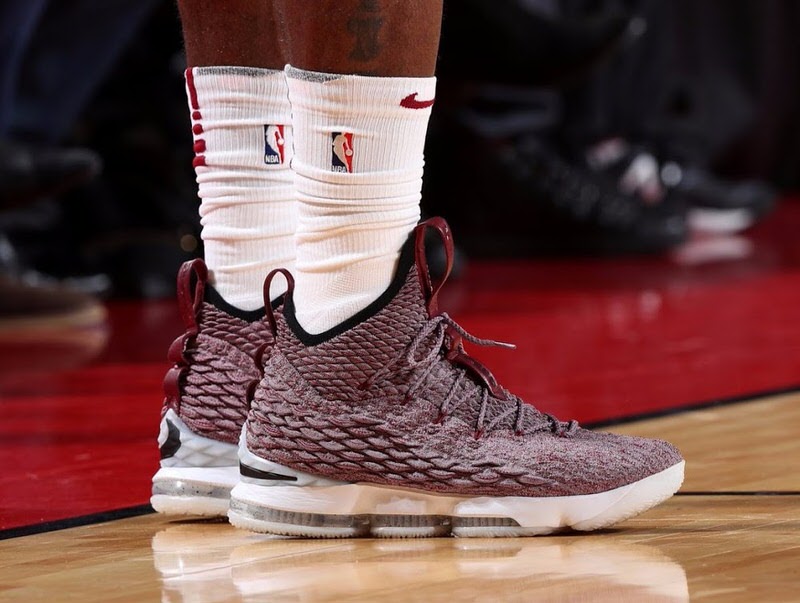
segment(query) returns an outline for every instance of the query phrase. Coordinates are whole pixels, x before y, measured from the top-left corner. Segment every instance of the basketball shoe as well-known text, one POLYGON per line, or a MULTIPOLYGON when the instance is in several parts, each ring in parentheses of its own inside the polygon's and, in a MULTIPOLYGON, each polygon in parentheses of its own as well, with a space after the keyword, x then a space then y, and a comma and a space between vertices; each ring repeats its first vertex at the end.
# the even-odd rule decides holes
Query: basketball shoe
POLYGON ((160 467, 153 478, 151 503, 156 512, 224 516, 228 508, 230 490, 239 480, 237 443, 255 387, 262 378, 263 362, 268 358, 274 339, 264 316, 264 310, 242 311, 227 304, 207 281, 207 268, 202 260, 197 259, 183 264, 178 275, 178 304, 187 331, 170 346, 167 358, 175 364, 167 373, 164 382, 165 396, 158 440, 160 451, 160 467))
MULTIPOLYGON (((452 261, 453 244, 447 224, 438 217, 420 225, 404 250, 393 282, 379 299, 351 319, 320 335, 307 334, 297 322, 291 294, 293 286, 289 272, 282 271, 290 283, 281 317, 266 313, 278 341, 265 367, 265 378, 256 390, 240 443, 241 480, 232 491, 229 518, 233 525, 260 532, 307 537, 421 537, 447 535, 483 537, 546 534, 564 528, 592 530, 609 526, 658 504, 676 492, 682 482, 684 466, 680 453, 667 442, 599 433, 580 428, 575 421, 563 422, 532 407, 500 386, 488 370, 464 350, 465 341, 480 345, 506 345, 473 337, 436 306, 443 280, 432 282, 425 261, 424 231, 432 227, 444 240, 448 267, 452 261)), ((278 271, 272 271, 264 287, 268 287, 278 271)))

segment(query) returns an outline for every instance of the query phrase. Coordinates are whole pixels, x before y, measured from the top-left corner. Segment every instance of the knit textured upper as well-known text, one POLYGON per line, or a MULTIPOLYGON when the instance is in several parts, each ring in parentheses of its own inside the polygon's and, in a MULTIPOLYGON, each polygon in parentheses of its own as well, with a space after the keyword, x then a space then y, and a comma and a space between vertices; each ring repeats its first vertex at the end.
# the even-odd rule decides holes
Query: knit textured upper
POLYGON ((247 415, 249 404, 249 397, 262 377, 263 363, 269 356, 274 339, 267 323, 263 318, 250 321, 234 316, 203 299, 200 292, 205 286, 205 267, 200 260, 195 260, 199 268, 200 288, 194 289, 190 286, 190 273, 193 268, 188 267, 179 274, 179 301, 182 293, 189 303, 181 303, 181 314, 187 330, 172 346, 169 355, 175 366, 168 372, 164 382, 165 394, 164 411, 171 407, 193 432, 218 441, 235 444, 247 415))
POLYGON ((493 395, 478 374, 452 359, 460 341, 470 338, 447 315, 429 315, 418 277, 420 266, 409 269, 397 294, 374 314, 343 332, 318 343, 307 343, 279 316, 277 344, 265 368, 265 377, 256 391, 248 421, 248 447, 255 455, 295 469, 334 479, 414 488, 464 495, 525 496, 561 496, 597 493, 629 484, 659 472, 681 461, 679 452, 666 442, 593 432, 579 428, 575 422, 561 423, 498 387, 493 395))

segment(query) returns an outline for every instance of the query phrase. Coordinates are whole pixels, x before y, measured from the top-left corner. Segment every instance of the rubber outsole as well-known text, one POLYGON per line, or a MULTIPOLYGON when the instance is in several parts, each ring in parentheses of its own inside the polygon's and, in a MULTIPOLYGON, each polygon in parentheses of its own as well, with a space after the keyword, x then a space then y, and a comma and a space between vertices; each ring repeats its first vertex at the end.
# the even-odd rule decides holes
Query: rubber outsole
POLYGON ((263 533, 308 538, 345 538, 366 537, 389 538, 421 538, 453 535, 459 537, 514 537, 543 535, 565 530, 589 531, 604 528, 639 514, 671 497, 681 486, 685 467, 682 461, 659 473, 610 491, 587 495, 566 497, 475 497, 451 496, 364 484, 349 484, 325 487, 273 485, 241 482, 233 489, 228 517, 233 526, 263 533), (330 512, 341 508, 347 512, 330 512))
POLYGON ((238 445, 219 441, 195 433, 181 419, 173 409, 169 409, 161 419, 158 442, 162 457, 159 469, 153 477, 151 504, 157 512, 168 514, 225 517, 228 509, 231 489, 239 482, 238 445))
POLYGON ((229 507, 229 498, 184 497, 163 495, 153 495, 150 500, 151 505, 156 512, 171 515, 179 515, 211 517, 226 517, 229 507))
POLYGON ((239 480, 239 469, 235 466, 228 467, 162 467, 153 477, 152 495, 150 501, 155 511, 160 513, 182 515, 196 515, 212 517, 225 517, 228 512, 231 490, 239 480))

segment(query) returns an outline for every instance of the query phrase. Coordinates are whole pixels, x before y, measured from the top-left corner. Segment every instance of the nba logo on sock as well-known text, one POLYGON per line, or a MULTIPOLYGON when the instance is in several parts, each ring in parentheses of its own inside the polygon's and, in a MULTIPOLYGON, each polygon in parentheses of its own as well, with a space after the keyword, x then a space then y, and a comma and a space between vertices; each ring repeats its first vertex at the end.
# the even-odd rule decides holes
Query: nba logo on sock
POLYGON ((353 133, 332 132, 332 147, 331 168, 333 172, 352 173, 352 161, 354 152, 353 147, 353 133))
POLYGON ((269 165, 278 165, 283 164, 284 160, 285 143, 284 130, 285 125, 264 125, 264 162, 269 165))

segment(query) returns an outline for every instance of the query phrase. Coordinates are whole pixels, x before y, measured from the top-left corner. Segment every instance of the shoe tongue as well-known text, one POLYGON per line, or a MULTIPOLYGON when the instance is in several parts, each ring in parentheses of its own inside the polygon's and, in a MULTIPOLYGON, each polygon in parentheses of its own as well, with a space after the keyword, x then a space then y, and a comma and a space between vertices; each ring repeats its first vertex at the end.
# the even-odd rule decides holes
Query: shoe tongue
MULTIPOLYGON (((402 249, 394 279, 385 292, 372 304, 353 319, 352 337, 369 341, 369 363, 373 371, 394 360, 408 346, 425 322, 438 313, 438 294, 452 268, 454 249, 449 227, 443 218, 431 218, 417 226, 402 249), (432 229, 439 234, 444 246, 446 262, 444 274, 437 279, 431 276, 425 251, 425 234, 428 229, 432 229)), ((343 332, 341 337, 346 337, 347 333, 343 332)))
POLYGON ((306 333, 295 319, 292 296, 287 297, 284 314, 277 319, 278 343, 283 353, 308 382, 324 396, 334 400, 356 400, 363 397, 359 387, 378 370, 396 359, 406 348, 428 318, 427 306, 414 256, 415 240, 413 235, 403 248, 394 279, 382 295, 366 308, 329 331, 316 335, 306 333))
MULTIPOLYGON (((329 400, 356 403, 364 399, 364 391, 360 388, 382 368, 397 361, 423 326, 435 313, 436 295, 445 278, 432 282, 424 255, 424 243, 419 243, 430 224, 424 222, 409 239, 402 251, 395 278, 382 296, 367 308, 335 329, 317 336, 306 334, 296 324, 291 296, 287 300, 283 315, 277 317, 278 347, 297 371, 318 394, 329 400)), ((463 380, 455 396, 464 398, 454 414, 470 425, 474 423, 481 411, 482 387, 473 376, 463 380)), ((433 399, 444 399, 457 377, 452 363, 442 362, 436 370, 433 399)), ((401 397, 408 392, 408 376, 401 372, 396 377, 383 380, 377 385, 381 395, 401 397)), ((485 415, 487 425, 508 409, 508 401, 489 399, 485 415)), ((442 220, 433 227, 443 239, 447 258, 452 258, 452 243, 446 223, 442 220)), ((516 416, 511 414, 495 427, 512 429, 516 416)), ((445 275, 449 272, 451 260, 447 260, 445 275)))
POLYGON ((336 399, 357 399, 363 396, 358 387, 381 368, 394 361, 403 353, 425 323, 438 312, 436 308, 437 295, 452 265, 453 248, 448 226, 442 218, 425 221, 416 228, 402 250, 395 277, 384 293, 364 310, 325 333, 314 335, 306 333, 295 319, 292 298, 287 298, 283 319, 278 321, 278 342, 285 354, 306 379, 321 391, 325 391, 336 399), (425 251, 424 234, 431 227, 444 241, 447 264, 444 277, 434 280, 429 274, 425 251))

